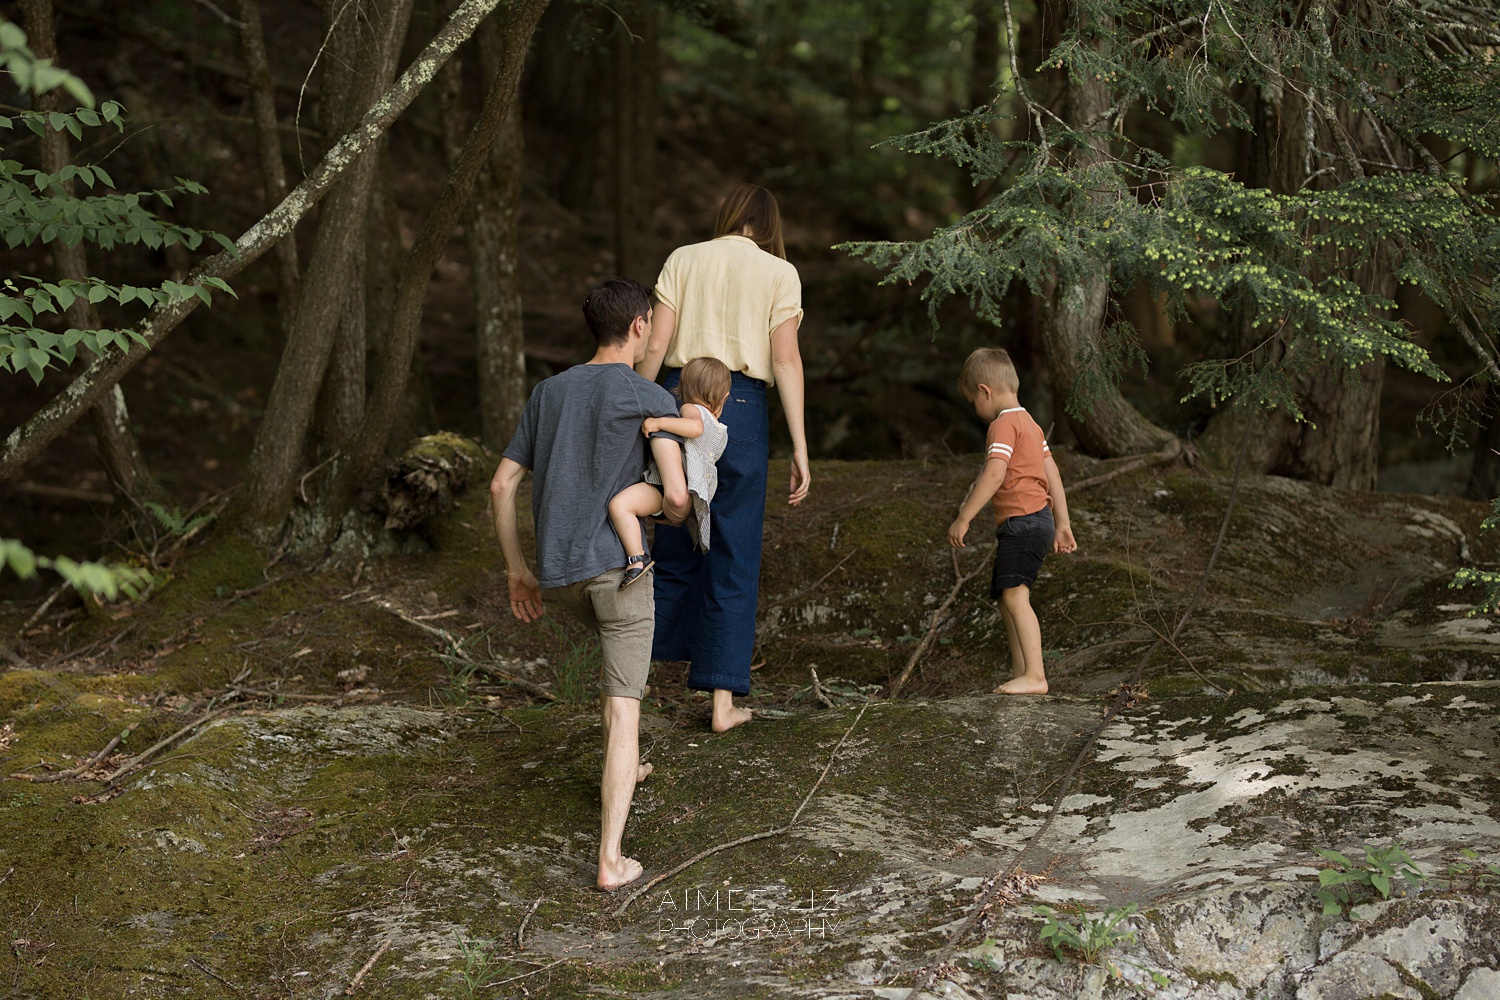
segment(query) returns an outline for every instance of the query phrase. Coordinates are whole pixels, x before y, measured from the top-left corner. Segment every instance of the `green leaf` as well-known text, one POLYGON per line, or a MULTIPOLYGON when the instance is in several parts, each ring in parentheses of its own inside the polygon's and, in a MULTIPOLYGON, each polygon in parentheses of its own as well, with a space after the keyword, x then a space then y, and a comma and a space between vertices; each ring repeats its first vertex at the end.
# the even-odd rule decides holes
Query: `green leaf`
POLYGON ((1382 872, 1373 874, 1370 879, 1371 883, 1381 895, 1384 898, 1389 898, 1390 894, 1390 878, 1388 874, 1382 872))

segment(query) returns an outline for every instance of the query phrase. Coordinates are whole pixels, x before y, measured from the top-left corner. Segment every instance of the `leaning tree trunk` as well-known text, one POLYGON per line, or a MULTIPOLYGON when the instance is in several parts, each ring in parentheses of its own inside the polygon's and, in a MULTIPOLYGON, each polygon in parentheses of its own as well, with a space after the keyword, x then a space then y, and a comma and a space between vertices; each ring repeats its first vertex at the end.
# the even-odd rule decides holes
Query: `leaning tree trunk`
MULTIPOLYGON (((239 237, 232 252, 228 248, 202 261, 187 278, 194 283, 210 278, 229 279, 245 269, 290 232, 305 214, 325 196, 349 167, 390 127, 457 48, 498 4, 500 0, 465 0, 461 8, 406 69, 399 80, 367 108, 357 128, 343 135, 282 202, 239 237)), ((134 330, 140 339, 126 350, 97 360, 61 393, 7 435, 0 449, 0 481, 10 478, 111 391, 123 377, 192 313, 202 301, 195 295, 154 306, 134 330)))
MULTIPOLYGON (((166 493, 150 470, 130 425, 123 391, 117 384, 92 407, 91 421, 103 463, 115 488, 137 504, 166 501, 166 493)), ((22 7, 30 47, 38 58, 57 61, 52 0, 23 0, 22 7)), ((82 241, 70 245, 60 237, 51 244, 60 278, 83 282, 89 277, 87 254, 82 241)), ((41 134, 40 169, 53 174, 62 170, 70 158, 66 133, 50 128, 41 134)), ((84 297, 76 297, 66 312, 67 323, 75 329, 96 330, 102 328, 96 307, 84 297)), ((62 90, 52 90, 35 96, 36 110, 44 113, 63 110, 62 90)), ((74 184, 69 180, 63 186, 71 193, 74 184)))
MULTIPOLYGON (((1109 275, 1101 269, 1058 279, 1044 306, 1042 334, 1055 398, 1067 408, 1070 425, 1081 447, 1089 454, 1103 458, 1157 451, 1177 445, 1175 435, 1151 423, 1125 398, 1116 385, 1095 389, 1075 405, 1073 400, 1083 365, 1098 349, 1098 334, 1104 324, 1109 293, 1109 275)), ((1099 122, 1110 106, 1106 84, 1071 73, 1067 82, 1067 107, 1074 124, 1099 122)), ((1102 162, 1110 156, 1106 138, 1097 138, 1076 153, 1080 165, 1102 162)))
POLYGON ((390 334, 358 435, 345 457, 335 464, 334 480, 320 503, 320 520, 329 539, 351 506, 359 488, 380 459, 389 436, 395 405, 405 390, 411 360, 419 338, 423 302, 431 276, 480 171, 511 110, 532 34, 550 0, 512 0, 503 30, 498 67, 474 127, 422 231, 408 255, 397 287, 390 334))
MULTIPOLYGON (((361 155, 334 187, 323 207, 295 316, 252 451, 248 475, 235 512, 254 535, 277 532, 291 509, 307 441, 320 395, 326 396, 323 417, 332 420, 327 409, 345 404, 353 382, 347 367, 354 363, 353 333, 340 321, 347 314, 365 233, 365 220, 376 170, 379 145, 361 155), (341 335, 345 336, 344 369, 334 365, 335 379, 326 387, 329 364, 341 335)), ((411 0, 396 0, 377 32, 359 24, 351 5, 333 9, 331 46, 338 55, 329 63, 348 66, 325 76, 323 99, 338 121, 347 121, 385 88, 392 76, 411 8, 411 0), (352 65, 346 62, 358 47, 358 55, 352 65), (361 35, 375 37, 361 45, 361 35)), ((349 421, 342 441, 347 441, 358 425, 358 417, 349 421)), ((359 375, 359 405, 363 404, 363 371, 359 375)), ((357 347, 362 368, 363 336, 357 347)))

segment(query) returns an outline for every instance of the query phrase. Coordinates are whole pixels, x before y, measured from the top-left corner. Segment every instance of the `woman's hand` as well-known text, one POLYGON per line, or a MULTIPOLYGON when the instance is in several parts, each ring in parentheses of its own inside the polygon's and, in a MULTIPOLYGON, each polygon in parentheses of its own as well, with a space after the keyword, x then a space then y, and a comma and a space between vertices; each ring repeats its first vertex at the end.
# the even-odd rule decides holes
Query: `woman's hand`
POLYGON ((795 505, 801 503, 809 493, 811 476, 807 457, 805 453, 793 454, 791 462, 791 467, 788 504, 795 505))

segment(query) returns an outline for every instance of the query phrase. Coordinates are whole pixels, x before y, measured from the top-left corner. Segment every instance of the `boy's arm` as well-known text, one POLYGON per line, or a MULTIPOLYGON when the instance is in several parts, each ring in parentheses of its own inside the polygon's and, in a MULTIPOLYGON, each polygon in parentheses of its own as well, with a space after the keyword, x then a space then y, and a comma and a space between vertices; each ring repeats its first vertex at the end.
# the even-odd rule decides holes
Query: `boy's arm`
POLYGON ((1078 548, 1072 530, 1065 492, 1060 472, 1050 453, 1045 456, 1044 462, 1055 525, 1054 553, 1072 553, 1078 548))
POLYGON ((531 622, 543 614, 541 589, 528 564, 521 546, 517 518, 517 491, 526 471, 525 467, 509 458, 503 458, 490 484, 495 532, 506 564, 511 610, 515 616, 524 622, 531 622))
POLYGON ((954 548, 964 547, 964 540, 971 522, 990 502, 1003 483, 1008 466, 1006 459, 990 458, 985 463, 980 473, 972 484, 955 520, 948 530, 948 540, 954 548))
POLYGON ((642 433, 649 438, 657 432, 663 432, 685 438, 698 438, 704 433, 704 424, 700 413, 695 405, 687 404, 683 407, 682 415, 678 417, 647 417, 642 424, 642 433))

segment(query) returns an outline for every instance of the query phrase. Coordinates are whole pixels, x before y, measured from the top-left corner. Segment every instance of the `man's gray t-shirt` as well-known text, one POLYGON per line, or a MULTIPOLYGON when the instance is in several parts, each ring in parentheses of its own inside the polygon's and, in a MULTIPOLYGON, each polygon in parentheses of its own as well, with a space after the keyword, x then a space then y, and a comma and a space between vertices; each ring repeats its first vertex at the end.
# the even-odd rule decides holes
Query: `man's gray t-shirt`
MULTIPOLYGON (((670 393, 624 364, 580 364, 538 384, 529 398, 516 431, 503 456, 533 471, 532 507, 536 526, 538 579, 542 588, 555 588, 586 580, 625 565, 626 554, 609 520, 607 503, 617 493, 640 480, 650 456, 640 426, 645 417, 678 417, 680 409, 670 393)), ((655 435, 677 441, 673 435, 655 435)))

